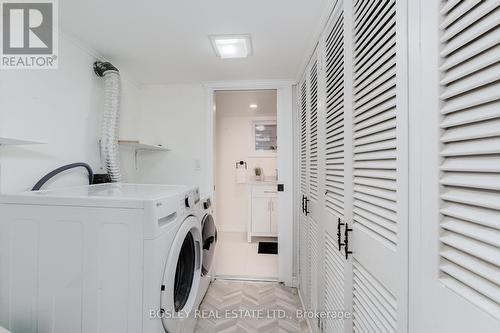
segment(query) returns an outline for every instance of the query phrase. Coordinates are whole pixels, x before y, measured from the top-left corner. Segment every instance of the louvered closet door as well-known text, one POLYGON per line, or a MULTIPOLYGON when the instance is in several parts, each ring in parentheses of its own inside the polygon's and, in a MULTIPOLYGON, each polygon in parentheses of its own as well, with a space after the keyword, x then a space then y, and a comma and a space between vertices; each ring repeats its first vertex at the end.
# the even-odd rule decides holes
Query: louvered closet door
POLYGON ((359 0, 354 2, 353 13, 353 100, 353 217, 352 230, 353 242, 348 244, 352 251, 353 277, 353 332, 407 332, 407 271, 408 267, 407 240, 408 219, 407 214, 407 117, 406 92, 406 31, 405 2, 392 0, 383 1, 359 0))
POLYGON ((308 176, 308 154, 309 149, 308 142, 308 123, 309 119, 308 114, 308 101, 307 74, 300 83, 298 87, 298 102, 300 129, 300 151, 299 155, 300 175, 300 197, 302 208, 299 220, 299 240, 300 244, 299 255, 299 266, 300 286, 301 296, 307 309, 310 309, 311 304, 310 300, 311 296, 311 253, 309 235, 310 233, 308 220, 304 210, 305 206, 305 200, 308 194, 309 183, 308 176))
POLYGON ((313 311, 318 309, 318 283, 320 267, 320 224, 321 209, 320 202, 321 198, 320 189, 323 185, 319 183, 319 165, 320 161, 319 150, 319 128, 318 81, 319 61, 317 57, 317 52, 312 57, 308 70, 308 161, 308 171, 307 176, 308 184, 307 207, 307 217, 309 228, 310 268, 310 285, 308 289, 310 292, 310 307, 313 311))
MULTIPOLYGON (((323 155, 321 173, 324 186, 324 199, 322 203, 322 248, 324 260, 321 285, 324 292, 320 293, 321 301, 321 309, 326 311, 347 310, 351 309, 351 276, 350 261, 346 260, 343 250, 339 243, 343 242, 344 224, 353 215, 345 208, 353 201, 346 197, 346 193, 352 193, 352 183, 348 180, 352 176, 349 171, 352 162, 346 159, 346 154, 351 154, 349 139, 351 134, 346 129, 346 98, 349 93, 350 84, 346 78, 346 71, 348 67, 345 49, 346 36, 343 2, 339 1, 335 8, 330 22, 323 34, 321 42, 323 69, 321 77, 323 81, 325 112, 321 113, 320 126, 324 127, 320 139, 323 155)), ((323 322, 324 333, 350 332, 352 325, 349 320, 328 319, 323 322)))
POLYGON ((427 123, 432 129, 424 142, 423 158, 430 162, 423 165, 424 172, 423 185, 423 204, 426 208, 422 216, 422 262, 428 263, 423 270, 424 279, 423 298, 433 299, 429 307, 422 307, 422 330, 439 323, 435 331, 444 332, 500 332, 500 82, 500 1, 487 0, 483 1, 440 1, 440 12, 427 10, 427 16, 434 19, 433 33, 441 37, 441 45, 439 49, 432 46, 439 45, 432 39, 424 44, 424 56, 439 58, 439 63, 435 65, 424 79, 441 89, 428 90, 428 100, 432 100, 434 104, 425 107, 427 123), (434 73, 439 73, 440 82, 435 81, 434 73), (433 156, 441 156, 438 161, 433 156))

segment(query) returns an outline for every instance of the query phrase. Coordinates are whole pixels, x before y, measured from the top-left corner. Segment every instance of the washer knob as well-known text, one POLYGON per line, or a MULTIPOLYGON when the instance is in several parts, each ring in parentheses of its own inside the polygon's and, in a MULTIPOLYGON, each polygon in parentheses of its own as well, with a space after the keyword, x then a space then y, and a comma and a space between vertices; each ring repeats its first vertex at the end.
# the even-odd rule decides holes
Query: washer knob
POLYGON ((211 206, 211 201, 209 197, 203 204, 203 206, 205 210, 210 208, 211 206))
POLYGON ((187 195, 185 199, 185 205, 187 208, 191 208, 194 207, 194 200, 192 196, 188 195, 187 195))

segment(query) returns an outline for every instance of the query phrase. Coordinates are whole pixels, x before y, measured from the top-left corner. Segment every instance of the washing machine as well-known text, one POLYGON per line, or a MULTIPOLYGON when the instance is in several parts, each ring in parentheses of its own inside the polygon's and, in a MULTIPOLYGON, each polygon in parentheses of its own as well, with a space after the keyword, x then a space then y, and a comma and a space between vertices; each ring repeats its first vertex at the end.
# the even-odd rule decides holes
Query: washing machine
POLYGON ((210 284, 214 278, 214 265, 217 240, 217 230, 215 221, 213 215, 213 209, 211 200, 208 196, 201 199, 200 210, 200 220, 201 222, 200 227, 202 231, 202 263, 200 287, 198 293, 197 304, 201 304, 210 284))
POLYGON ((98 332, 189 333, 196 318, 191 314, 196 305, 202 272, 202 236, 199 214, 200 195, 197 188, 181 186, 126 184, 100 184, 0 196, 0 325, 14 332, 98 332))

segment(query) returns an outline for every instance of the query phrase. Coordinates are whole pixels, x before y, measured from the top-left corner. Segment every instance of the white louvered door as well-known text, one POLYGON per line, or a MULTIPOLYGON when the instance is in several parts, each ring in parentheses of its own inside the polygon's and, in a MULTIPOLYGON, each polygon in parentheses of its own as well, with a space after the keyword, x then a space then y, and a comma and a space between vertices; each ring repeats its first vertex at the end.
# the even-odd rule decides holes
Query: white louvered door
POLYGON ((439 1, 434 8, 426 8, 423 13, 430 20, 422 29, 422 35, 440 36, 440 40, 432 37, 422 43, 422 56, 429 64, 420 81, 429 83, 422 94, 422 115, 428 134, 422 138, 422 194, 422 239, 420 244, 422 268, 421 298, 433 300, 422 307, 418 322, 420 331, 428 331, 431 327, 437 332, 500 332, 500 53, 500 0, 475 1, 439 1))
MULTIPOLYGON (((300 216, 300 237, 301 241, 300 254, 300 284, 301 294, 307 310, 317 311, 319 301, 319 283, 321 266, 320 259, 321 240, 320 235, 320 220, 323 185, 320 181, 320 168, 319 137, 321 130, 319 126, 320 115, 319 94, 319 83, 318 76, 320 68, 320 63, 315 52, 306 69, 303 79, 298 87, 298 101, 300 113, 300 185, 302 201, 302 212, 300 216)), ((312 320, 311 324, 316 330, 319 321, 312 320)))
POLYGON ((407 239, 408 215, 408 167, 407 163, 408 145, 407 115, 406 14, 405 1, 388 0, 383 1, 359 0, 353 2, 353 110, 352 128, 353 132, 353 221, 346 221, 353 230, 347 234, 351 240, 347 248, 352 251, 353 279, 353 332, 407 332, 408 254, 407 239))
MULTIPOLYGON (((304 303, 308 310, 318 310, 318 284, 320 264, 319 223, 319 211, 320 190, 322 186, 319 182, 319 157, 318 135, 319 131, 318 124, 318 114, 319 110, 318 99, 318 78, 319 62, 315 53, 307 67, 304 77, 299 86, 299 103, 301 122, 301 150, 300 159, 302 210, 300 223, 301 227, 300 231, 303 242, 301 246, 301 290, 304 303)), ((312 326, 317 327, 317 323, 313 322, 312 326)))
MULTIPOLYGON (((310 294, 310 309, 314 311, 318 310, 318 288, 320 265, 320 219, 321 209, 320 202, 322 197, 320 192, 322 185, 319 181, 320 161, 318 141, 319 137, 319 90, 318 73, 320 69, 320 62, 315 52, 308 67, 308 141, 308 193, 306 201, 307 218, 309 227, 310 269, 310 284, 309 288, 310 294)), ((317 327, 317 322, 313 322, 317 327)))
MULTIPOLYGON (((344 17, 344 3, 340 0, 336 5, 329 23, 324 32, 320 41, 322 58, 321 85, 321 99, 324 106, 321 110, 319 125, 322 130, 320 135, 321 169, 321 182, 324 186, 323 191, 321 225, 323 269, 320 285, 324 292, 320 293, 321 309, 326 311, 347 310, 351 309, 351 287, 352 273, 350 261, 345 259, 342 246, 345 222, 352 219, 352 211, 346 208, 352 206, 352 184, 351 159, 345 157, 352 155, 352 132, 349 128, 350 115, 346 107, 350 100, 351 81, 349 69, 351 61, 346 55, 349 51, 350 38, 346 38, 345 32, 349 30, 344 17)), ((327 319, 322 323, 323 331, 328 333, 351 332, 353 323, 349 320, 327 319)))
POLYGON ((325 332, 407 332, 408 276, 408 158, 406 32, 406 2, 360 0, 354 2, 338 1, 319 43, 319 59, 315 54, 305 72, 308 97, 306 104, 308 129, 307 138, 307 170, 305 180, 309 197, 309 214, 307 220, 307 239, 311 242, 305 254, 310 257, 312 272, 316 271, 314 258, 318 253, 323 263, 319 278, 319 294, 314 287, 315 276, 309 275, 312 285, 304 286, 302 293, 311 296, 309 308, 314 308, 314 296, 318 295, 318 306, 325 311, 345 310, 353 313, 352 320, 323 320, 320 326, 325 332), (319 103, 316 111, 315 104, 316 95, 319 103))
POLYGON ((310 229, 306 212, 306 201, 308 193, 309 184, 308 175, 308 162, 309 142, 308 137, 309 133, 308 126, 309 119, 308 112, 308 101, 307 74, 298 85, 298 104, 300 127, 300 146, 299 161, 301 209, 299 221, 299 240, 300 244, 299 255, 300 288, 303 301, 306 308, 310 309, 311 287, 311 254, 309 235, 309 228, 310 229))

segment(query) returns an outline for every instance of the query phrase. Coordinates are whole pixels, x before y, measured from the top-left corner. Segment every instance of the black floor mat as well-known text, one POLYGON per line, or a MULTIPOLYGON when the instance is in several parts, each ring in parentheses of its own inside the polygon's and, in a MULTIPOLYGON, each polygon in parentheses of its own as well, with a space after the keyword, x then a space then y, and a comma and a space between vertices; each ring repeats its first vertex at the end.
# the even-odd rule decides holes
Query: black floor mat
POLYGON ((276 242, 259 242, 258 251, 259 254, 278 254, 278 243, 276 242))

